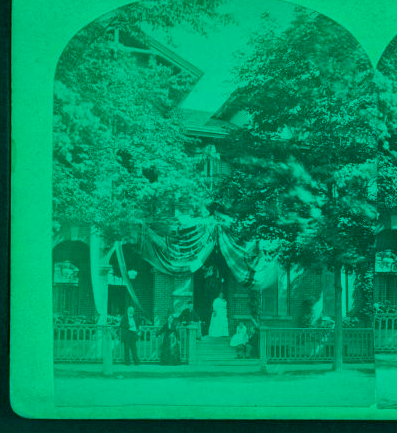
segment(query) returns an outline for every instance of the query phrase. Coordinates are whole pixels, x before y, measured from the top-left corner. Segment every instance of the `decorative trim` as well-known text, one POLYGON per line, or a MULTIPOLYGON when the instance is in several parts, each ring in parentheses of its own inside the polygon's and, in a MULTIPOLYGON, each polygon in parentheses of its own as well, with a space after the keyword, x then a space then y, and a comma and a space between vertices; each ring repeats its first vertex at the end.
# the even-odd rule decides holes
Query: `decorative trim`
POLYGON ((213 138, 224 138, 231 134, 228 132, 215 127, 205 126, 206 125, 201 126, 193 125, 186 125, 186 134, 188 135, 204 137, 213 138))

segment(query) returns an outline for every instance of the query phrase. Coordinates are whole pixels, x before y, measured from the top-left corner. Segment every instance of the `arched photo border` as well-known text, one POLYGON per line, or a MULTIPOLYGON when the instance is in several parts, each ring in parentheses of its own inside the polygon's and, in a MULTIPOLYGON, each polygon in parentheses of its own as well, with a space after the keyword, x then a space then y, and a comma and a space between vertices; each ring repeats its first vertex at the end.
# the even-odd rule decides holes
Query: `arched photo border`
MULTIPOLYGON (((120 0, 80 1, 15 0, 13 4, 12 53, 12 148, 11 189, 11 345, 10 386, 12 407, 21 416, 32 418, 210 418, 263 418, 276 419, 281 418, 362 419, 396 417, 390 411, 380 413, 374 408, 261 408, 234 407, 226 408, 211 407, 206 408, 138 406, 132 407, 55 407, 54 402, 54 381, 52 355, 52 320, 51 247, 52 243, 51 200, 53 78, 58 59, 69 40, 82 28, 105 13, 133 2, 120 0)), ((375 65, 384 48, 397 32, 397 3, 393 0, 300 0, 289 2, 311 8, 333 19, 349 30, 365 48, 375 65)))

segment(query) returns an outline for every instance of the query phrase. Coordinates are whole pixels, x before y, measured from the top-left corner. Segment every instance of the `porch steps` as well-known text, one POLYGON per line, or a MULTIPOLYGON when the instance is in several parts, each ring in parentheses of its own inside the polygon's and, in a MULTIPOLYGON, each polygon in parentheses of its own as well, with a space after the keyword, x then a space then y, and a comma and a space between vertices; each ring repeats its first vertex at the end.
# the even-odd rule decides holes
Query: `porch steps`
POLYGON ((236 358, 236 349, 230 346, 230 337, 220 337, 218 338, 205 336, 201 341, 197 341, 197 357, 196 364, 201 365, 228 366, 254 366, 258 365, 258 359, 240 359, 236 358))

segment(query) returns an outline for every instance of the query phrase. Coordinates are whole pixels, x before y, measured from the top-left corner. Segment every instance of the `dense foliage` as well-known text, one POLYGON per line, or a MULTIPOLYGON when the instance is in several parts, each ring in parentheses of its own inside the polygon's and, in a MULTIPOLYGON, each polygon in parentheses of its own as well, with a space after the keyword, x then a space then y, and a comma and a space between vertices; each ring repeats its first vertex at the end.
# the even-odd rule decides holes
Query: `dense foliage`
POLYGON ((180 206, 192 213, 200 213, 207 192, 185 151, 192 140, 186 137, 179 117, 173 110, 194 84, 194 79, 184 71, 175 67, 165 59, 146 52, 147 40, 141 29, 142 22, 167 29, 177 24, 186 25, 203 32, 208 19, 227 19, 216 13, 216 7, 223 2, 217 0, 187 1, 144 1, 119 9, 87 26, 70 41, 58 63, 55 80, 54 123, 54 137, 53 210, 56 226, 65 222, 79 224, 95 224, 103 230, 110 240, 128 236, 132 224, 143 219, 152 224, 175 215, 175 209, 180 206), (116 33, 130 47, 129 51, 114 43, 116 33))
POLYGON ((382 56, 378 66, 376 80, 379 99, 379 107, 380 119, 382 122, 382 133, 379 140, 378 187, 378 209, 382 219, 391 213, 397 211, 397 104, 397 48, 396 41, 393 41, 382 56))
POLYGON ((286 262, 299 261, 333 268, 335 264, 356 267, 363 263, 366 267, 371 260, 376 213, 374 189, 370 187, 376 178, 377 108, 372 68, 365 54, 351 36, 335 23, 318 14, 299 10, 289 28, 279 37, 269 30, 253 38, 253 55, 237 73, 241 84, 235 99, 236 108, 248 111, 252 119, 249 128, 233 137, 235 149, 234 159, 235 169, 231 178, 226 180, 218 197, 219 202, 239 219, 234 228, 241 237, 252 238, 279 239, 281 255, 286 262))

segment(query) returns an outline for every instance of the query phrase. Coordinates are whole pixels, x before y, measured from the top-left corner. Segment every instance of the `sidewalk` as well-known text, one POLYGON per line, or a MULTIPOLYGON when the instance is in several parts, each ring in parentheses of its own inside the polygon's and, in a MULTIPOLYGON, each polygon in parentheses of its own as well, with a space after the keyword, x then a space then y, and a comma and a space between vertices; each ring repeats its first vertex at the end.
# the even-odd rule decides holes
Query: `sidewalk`
POLYGON ((376 375, 376 386, 378 407, 386 409, 397 409, 397 354, 393 353, 390 354, 384 353, 375 355, 376 375))
MULTIPOLYGON (((175 366, 166 366, 158 364, 141 364, 137 366, 133 365, 127 366, 123 364, 113 364, 113 378, 122 377, 160 377, 185 377, 235 375, 279 375, 300 376, 320 374, 325 374, 332 371, 332 364, 328 363, 320 364, 271 364, 267 365, 266 372, 262 370, 258 361, 258 365, 226 366, 196 365, 188 365, 184 364, 175 366)), ((91 364, 87 363, 61 363, 55 364, 54 371, 56 377, 103 377, 103 365, 100 363, 91 364)), ((344 364, 343 372, 360 372, 366 374, 374 374, 374 364, 363 363, 361 364, 344 364)))
POLYGON ((307 406, 338 407, 368 407, 375 404, 375 377, 373 364, 345 365, 342 373, 331 372, 332 364, 312 365, 269 365, 267 372, 261 372, 258 366, 193 366, 185 365, 175 366, 145 365, 134 366, 114 365, 113 376, 103 376, 101 364, 55 364, 55 393, 57 406, 127 406, 131 405, 192 406, 242 406, 303 407, 307 406))

